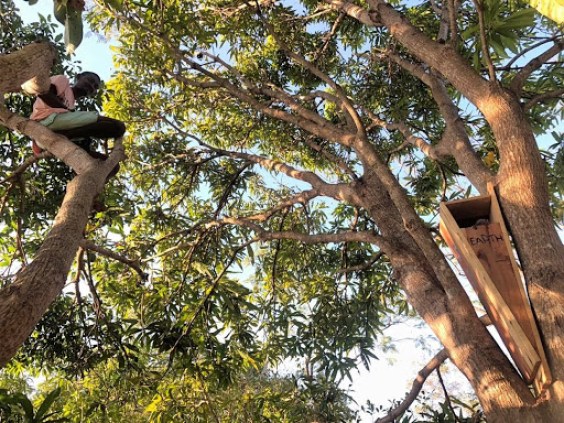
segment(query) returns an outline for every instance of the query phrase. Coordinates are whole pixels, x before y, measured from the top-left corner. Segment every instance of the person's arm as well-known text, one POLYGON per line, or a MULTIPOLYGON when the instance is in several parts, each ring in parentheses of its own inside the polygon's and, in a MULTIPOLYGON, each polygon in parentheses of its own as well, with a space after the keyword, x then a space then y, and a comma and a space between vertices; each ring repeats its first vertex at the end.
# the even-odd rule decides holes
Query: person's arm
POLYGON ((49 92, 38 96, 42 100, 50 107, 55 108, 61 108, 68 109, 66 105, 64 104, 62 100, 57 94, 57 89, 55 85, 51 84, 49 92))

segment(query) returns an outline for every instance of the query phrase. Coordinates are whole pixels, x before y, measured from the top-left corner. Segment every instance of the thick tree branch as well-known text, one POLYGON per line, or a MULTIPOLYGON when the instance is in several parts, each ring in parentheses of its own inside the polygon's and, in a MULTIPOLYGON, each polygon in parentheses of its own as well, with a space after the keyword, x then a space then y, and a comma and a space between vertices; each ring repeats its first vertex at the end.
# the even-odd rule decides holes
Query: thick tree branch
MULTIPOLYGON (((272 108, 270 103, 264 103, 259 101, 248 92, 243 89, 232 84, 226 79, 209 72, 205 71, 210 77, 215 79, 218 84, 236 98, 248 104, 255 110, 271 118, 292 124, 310 132, 332 141, 346 146, 350 146, 354 137, 312 111, 307 109, 296 101, 288 94, 279 89, 277 90, 262 87, 259 92, 278 99, 284 103, 288 108, 297 113, 297 115, 291 113, 287 111, 276 108, 272 108)), ((194 86, 199 87, 198 83, 191 79, 174 73, 170 73, 171 76, 187 86, 194 86)), ((203 68, 196 64, 192 66, 198 71, 203 68)))
POLYGON ((529 61, 514 77, 510 84, 510 90, 514 92, 519 98, 521 95, 523 86, 531 74, 538 69, 554 56, 559 53, 564 49, 564 39, 561 38, 554 41, 555 44, 550 48, 535 58, 529 61))
POLYGON ((352 17, 362 23, 368 26, 380 26, 379 23, 374 21, 367 10, 350 2, 340 1, 337 2, 333 1, 326 1, 329 7, 333 9, 344 13, 352 17))
MULTIPOLYGON (((284 99, 288 102, 287 106, 299 115, 297 116, 283 110, 272 108, 270 104, 262 103, 252 96, 253 87, 238 87, 224 78, 208 70, 174 45, 165 35, 156 31, 133 18, 129 19, 122 15, 117 14, 113 15, 120 20, 137 26, 147 33, 163 41, 173 57, 180 61, 184 62, 191 68, 214 81, 236 98, 248 104, 257 111, 269 117, 293 124, 311 133, 316 134, 334 142, 349 146, 353 142, 354 136, 345 132, 321 117, 316 113, 309 110, 293 100, 289 94, 285 93, 280 89, 275 91, 280 95, 285 94, 284 99)), ((187 78, 182 74, 166 71, 171 77, 188 86, 201 87, 202 82, 187 78)), ((256 92, 269 95, 268 91, 263 87, 256 92)))
POLYGON ((353 5, 349 2, 341 0, 323 0, 336 10, 343 11, 366 25, 371 26, 382 23, 387 27, 393 37, 401 43, 415 56, 423 62, 439 71, 464 95, 481 109, 485 107, 484 102, 488 100, 489 82, 484 79, 449 45, 444 45, 429 39, 426 35, 416 28, 404 17, 383 0, 369 0, 370 9, 366 10, 353 5))
MULTIPOLYGON (((408 61, 393 53, 386 53, 390 58, 404 69, 419 79, 429 87, 433 96, 446 123, 446 130, 433 151, 426 154, 433 158, 439 158, 444 155, 449 155, 453 156, 464 173, 481 194, 485 194, 487 190, 487 183, 492 182, 494 175, 483 163, 474 150, 468 136, 464 122, 460 117, 458 109, 450 97, 444 84, 438 77, 425 70, 421 65, 408 61), (436 156, 431 156, 431 152, 436 156)), ((422 139, 416 145, 420 148, 424 147, 431 148, 421 143, 422 139)))
POLYGON ((221 153, 228 157, 246 160, 260 165, 267 170, 280 172, 292 178, 306 182, 314 187, 318 187, 330 185, 313 172, 299 170, 285 163, 254 154, 238 152, 220 149, 206 144, 202 144, 207 148, 215 152, 221 153))
POLYGON ((375 126, 383 128, 389 131, 399 131, 404 136, 405 140, 399 147, 392 151, 392 154, 396 152, 400 151, 409 145, 412 145, 420 149, 425 155, 434 160, 441 160, 442 157, 434 146, 424 140, 420 137, 414 135, 408 125, 404 122, 399 122, 389 123, 382 120, 368 109, 364 111, 368 115, 372 122, 368 129, 370 129, 375 126))
POLYGON ((309 234, 292 231, 268 231, 250 220, 245 218, 230 217, 226 217, 216 221, 208 223, 206 227, 214 227, 231 224, 248 228, 255 232, 259 240, 266 241, 282 239, 299 241, 306 244, 342 242, 364 242, 378 245, 382 248, 390 248, 390 243, 382 237, 371 231, 348 231, 336 233, 318 234, 309 234))
MULTIPOLYGON (((19 347, 32 332, 35 326, 48 307, 60 293, 64 286, 69 271, 77 250, 92 207, 93 198, 102 190, 107 176, 112 168, 106 163, 77 176, 67 185, 67 190, 62 204, 55 218, 53 226, 31 263, 18 273, 14 282, 0 290, 0 325, 6 329, 1 333, 0 344, 0 367, 4 366, 17 351, 19 347)), ((123 156, 118 152, 112 152, 107 162, 115 161, 123 156)))
POLYGON ((210 150, 232 158, 242 159, 257 164, 270 171, 274 171, 282 173, 292 178, 308 183, 321 195, 325 195, 336 199, 343 200, 350 199, 351 191, 349 184, 329 184, 321 178, 314 172, 299 170, 285 163, 253 154, 226 150, 214 147, 207 144, 195 137, 198 141, 201 145, 210 150))
POLYGON ((319 191, 315 189, 311 189, 313 190, 304 191, 297 194, 281 202, 276 206, 262 212, 247 216, 244 217, 245 220, 260 222, 264 222, 271 218, 275 214, 280 211, 287 209, 297 204, 306 204, 313 199, 319 197, 319 191))
MULTIPOLYGON (((239 226, 243 226, 261 229, 263 228, 252 222, 264 222, 270 219, 277 212, 288 209, 292 206, 299 203, 304 204, 318 196, 317 190, 311 190, 302 192, 286 200, 274 207, 263 212, 248 216, 237 218, 237 222, 230 218, 225 218, 206 223, 197 224, 191 228, 170 234, 156 241, 155 244, 164 240, 180 235, 186 235, 187 233, 194 232, 197 228, 201 228, 204 232, 213 227, 223 226, 227 224, 235 224, 239 226), (231 219, 228 223, 225 219, 231 219)), ((155 258, 162 257, 171 253, 187 247, 193 248, 199 241, 192 241, 178 244, 152 257, 142 260, 144 262, 149 261, 155 258)), ((260 240, 258 237, 253 242, 260 240)))
MULTIPOLYGON (((222 77, 208 70, 174 46, 163 34, 158 34, 138 21, 130 22, 163 41, 170 50, 172 55, 180 61, 184 61, 191 68, 214 81, 234 97, 248 104, 257 111, 265 115, 297 126, 312 134, 348 147, 352 146, 356 138, 355 134, 344 131, 316 113, 302 106, 290 95, 277 87, 273 86, 269 90, 266 86, 258 87, 238 87, 222 77), (253 96, 253 90, 258 94, 264 94, 280 100, 298 116, 287 111, 272 107, 270 103, 262 103, 253 96)), ((182 74, 168 72, 172 77, 189 86, 199 86, 200 82, 187 78, 182 74)), ((329 195, 334 197, 335 193, 342 195, 342 186, 332 186, 329 195)), ((122 16, 117 15, 118 19, 126 19, 122 16)), ((345 95, 344 100, 349 101, 345 95)), ((340 88, 335 85, 336 90, 340 88)))

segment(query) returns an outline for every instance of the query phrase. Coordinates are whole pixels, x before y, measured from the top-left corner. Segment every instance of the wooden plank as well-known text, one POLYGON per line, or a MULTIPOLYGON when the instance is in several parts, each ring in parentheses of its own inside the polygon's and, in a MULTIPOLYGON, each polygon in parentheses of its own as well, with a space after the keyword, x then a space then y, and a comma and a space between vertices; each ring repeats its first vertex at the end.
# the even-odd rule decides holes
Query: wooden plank
POLYGON ((504 234, 499 223, 494 222, 484 225, 475 226, 464 229, 466 237, 477 256, 494 283, 520 325, 528 339, 534 347, 535 341, 533 330, 534 324, 530 317, 528 312, 530 309, 527 299, 517 285, 522 285, 518 275, 514 273, 510 257, 510 250, 507 249, 505 242, 507 235, 504 234))
MULTIPOLYGON (((526 314, 526 318, 531 324, 531 329, 532 337, 531 342, 538 354, 541 361, 541 365, 534 381, 535 388, 538 394, 552 384, 552 377, 540 335, 525 290, 521 270, 517 264, 514 256, 510 254, 510 260, 513 271, 518 278, 519 283, 516 288, 519 294, 523 299, 527 306, 525 308, 526 314)), ((500 223, 501 230, 504 235, 504 241, 508 251, 513 251, 509 236, 497 197, 494 186, 490 183, 487 188, 491 198, 491 202, 490 221, 500 223)))
POLYGON ((476 291, 482 303, 522 374, 524 379, 530 383, 534 378, 540 365, 540 357, 521 327, 486 270, 480 261, 452 215, 446 203, 441 203, 440 208, 441 217, 440 232, 464 270, 469 280, 476 291))

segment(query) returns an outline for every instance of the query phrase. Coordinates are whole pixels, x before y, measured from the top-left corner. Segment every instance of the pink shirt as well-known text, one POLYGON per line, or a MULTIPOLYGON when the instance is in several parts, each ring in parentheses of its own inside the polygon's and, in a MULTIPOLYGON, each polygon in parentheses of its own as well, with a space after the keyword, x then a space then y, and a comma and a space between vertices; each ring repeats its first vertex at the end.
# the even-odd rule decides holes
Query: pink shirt
MULTIPOLYGON (((57 95, 61 100, 64 105, 68 107, 68 109, 73 110, 75 105, 75 98, 68 78, 63 75, 57 75, 50 78, 51 82, 56 88, 57 95)), ((42 100, 38 97, 33 105, 33 110, 30 119, 37 121, 42 120, 54 113, 67 113, 69 110, 61 108, 54 108, 49 106, 42 100)))

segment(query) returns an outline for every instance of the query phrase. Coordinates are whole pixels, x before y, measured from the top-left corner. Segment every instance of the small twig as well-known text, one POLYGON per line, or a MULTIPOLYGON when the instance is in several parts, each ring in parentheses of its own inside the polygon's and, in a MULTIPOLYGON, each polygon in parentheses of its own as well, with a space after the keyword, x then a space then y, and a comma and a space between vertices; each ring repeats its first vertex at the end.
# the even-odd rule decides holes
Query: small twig
POLYGON ((119 254, 115 252, 100 246, 98 246, 90 240, 83 239, 80 243, 82 248, 96 252, 102 255, 113 259, 125 264, 130 267, 138 273, 142 280, 146 280, 148 276, 141 268, 139 264, 139 260, 130 259, 119 254))
POLYGON ((325 158, 334 163, 344 172, 348 175, 354 180, 359 180, 358 176, 354 173, 346 163, 346 162, 339 157, 327 151, 320 145, 311 139, 311 137, 307 137, 303 140, 310 148, 324 156, 325 158))
POLYGON ((526 48, 517 54, 508 62, 506 64, 503 68, 506 69, 504 68, 510 69, 512 64, 514 63, 521 57, 527 53, 548 42, 554 41, 558 39, 558 36, 554 36, 540 41, 526 48))
POLYGON ((443 11, 437 4, 435 0, 430 0, 431 6, 436 15, 437 15, 440 17, 443 11))
POLYGON ((510 84, 510 90, 520 97, 522 92, 523 86, 531 74, 546 63, 550 59, 564 49, 564 40, 560 38, 553 41, 555 44, 550 48, 527 63, 514 77, 510 84))
POLYGON ((18 180, 20 188, 20 197, 19 212, 17 216, 17 225, 16 238, 17 248, 20 254, 22 262, 24 267, 27 266, 27 261, 25 252, 23 248, 22 236, 23 230, 22 217, 25 211, 24 209, 25 205, 25 184, 23 178, 19 177, 18 180))
POLYGON ((214 216, 217 219, 223 208, 227 203, 229 196, 240 177, 252 164, 251 162, 244 162, 242 166, 238 170, 231 178, 228 185, 225 189, 218 203, 214 216))
POLYGON ((88 272, 86 272, 86 277, 87 283, 93 298, 93 308, 96 316, 97 324, 99 319, 104 317, 102 308, 102 302, 98 293, 92 277, 92 271, 89 258, 87 257, 86 263, 88 268, 88 272))
POLYGON ((377 252, 379 253, 374 254, 372 258, 366 262, 362 264, 345 268, 344 268, 337 270, 337 273, 350 273, 354 272, 361 271, 368 269, 375 263, 382 258, 383 254, 382 252, 377 252))
POLYGON ((173 360, 179 344, 183 338, 189 335, 196 320, 213 294, 214 294, 221 280, 235 260, 240 251, 258 240, 254 239, 244 243, 237 248, 231 256, 228 262, 223 269, 212 282, 210 286, 206 290, 204 297, 200 301, 193 313, 189 321, 184 323, 184 329, 175 342, 169 353, 169 360, 167 369, 165 374, 169 371, 172 366, 173 360))
POLYGON ((76 274, 72 282, 75 286, 75 300, 76 304, 80 305, 82 303, 82 299, 80 291, 79 283, 81 274, 84 269, 84 255, 86 250, 80 246, 77 253, 77 267, 76 274))
POLYGON ((329 76, 322 71, 311 62, 304 57, 290 50, 284 42, 280 39, 279 34, 275 31, 273 27, 264 17, 260 16, 264 25, 276 41, 279 47, 289 58, 309 72, 323 81, 330 87, 333 89, 337 97, 341 99, 341 108, 344 113, 347 114, 360 134, 365 134, 365 129, 360 117, 354 106, 342 86, 337 83, 329 76))
MULTIPOLYGON (((272 294, 269 302, 270 306, 276 298, 276 284, 278 261, 278 257, 280 253, 283 240, 281 239, 275 243, 275 252, 273 258, 272 267, 271 274, 272 272, 271 281, 272 279, 271 288, 272 294)), ((284 212, 281 219, 278 230, 282 232, 286 217, 291 209, 289 206, 284 212)))
POLYGON ((523 105, 524 110, 529 110, 535 105, 545 100, 549 99, 562 97, 564 94, 564 88, 561 88, 556 90, 540 94, 532 98, 523 105))
POLYGON ((374 423, 392 423, 410 407, 417 397, 429 375, 441 365, 448 357, 446 349, 443 349, 438 353, 419 371, 417 376, 413 382, 411 390, 406 397, 398 406, 394 408, 385 416, 379 419, 374 423))
POLYGON ((44 158, 55 157, 46 150, 38 155, 33 155, 25 159, 23 163, 16 168, 12 173, 4 179, 0 181, 0 185, 1 185, 18 177, 29 167, 33 164, 44 158))
POLYGON ((323 38, 323 43, 322 47, 315 52, 313 56, 313 62, 315 63, 325 52, 328 46, 331 39, 335 34, 339 26, 347 15, 342 12, 340 12, 331 29, 323 38))
POLYGON ((9 197, 9 195, 13 189, 14 189, 15 185, 14 183, 11 183, 6 191, 4 195, 0 201, 0 214, 2 213, 5 206, 9 197))
POLYGON ((446 201, 446 194, 448 187, 448 182, 447 178, 446 173, 444 170, 443 166, 439 165, 439 169, 441 174, 442 183, 443 187, 441 197, 442 201, 446 201))
POLYGON ((488 69, 490 82, 498 83, 495 73, 494 67, 489 51, 486 33, 484 13, 484 5, 483 0, 473 0, 477 10, 479 26, 480 34, 480 38, 482 46, 482 50, 488 69))
POLYGON ((450 28, 450 24, 449 13, 450 9, 447 4, 447 1, 443 1, 442 7, 438 6, 435 0, 431 0, 431 5, 432 9, 439 19, 440 23, 438 32, 436 40, 440 43, 445 43, 448 38, 450 28))
POLYGON ((456 413, 453 406, 448 393, 440 370, 440 366, 439 365, 436 369, 437 377, 438 375, 439 382, 443 390, 445 398, 445 403, 446 401, 447 405, 453 416, 455 423, 460 423, 460 421, 456 415, 456 413))
POLYGON ((449 43, 452 47, 456 48, 458 40, 458 27, 456 17, 457 12, 459 5, 459 0, 444 0, 447 4, 449 20, 450 30, 450 36, 449 43))

